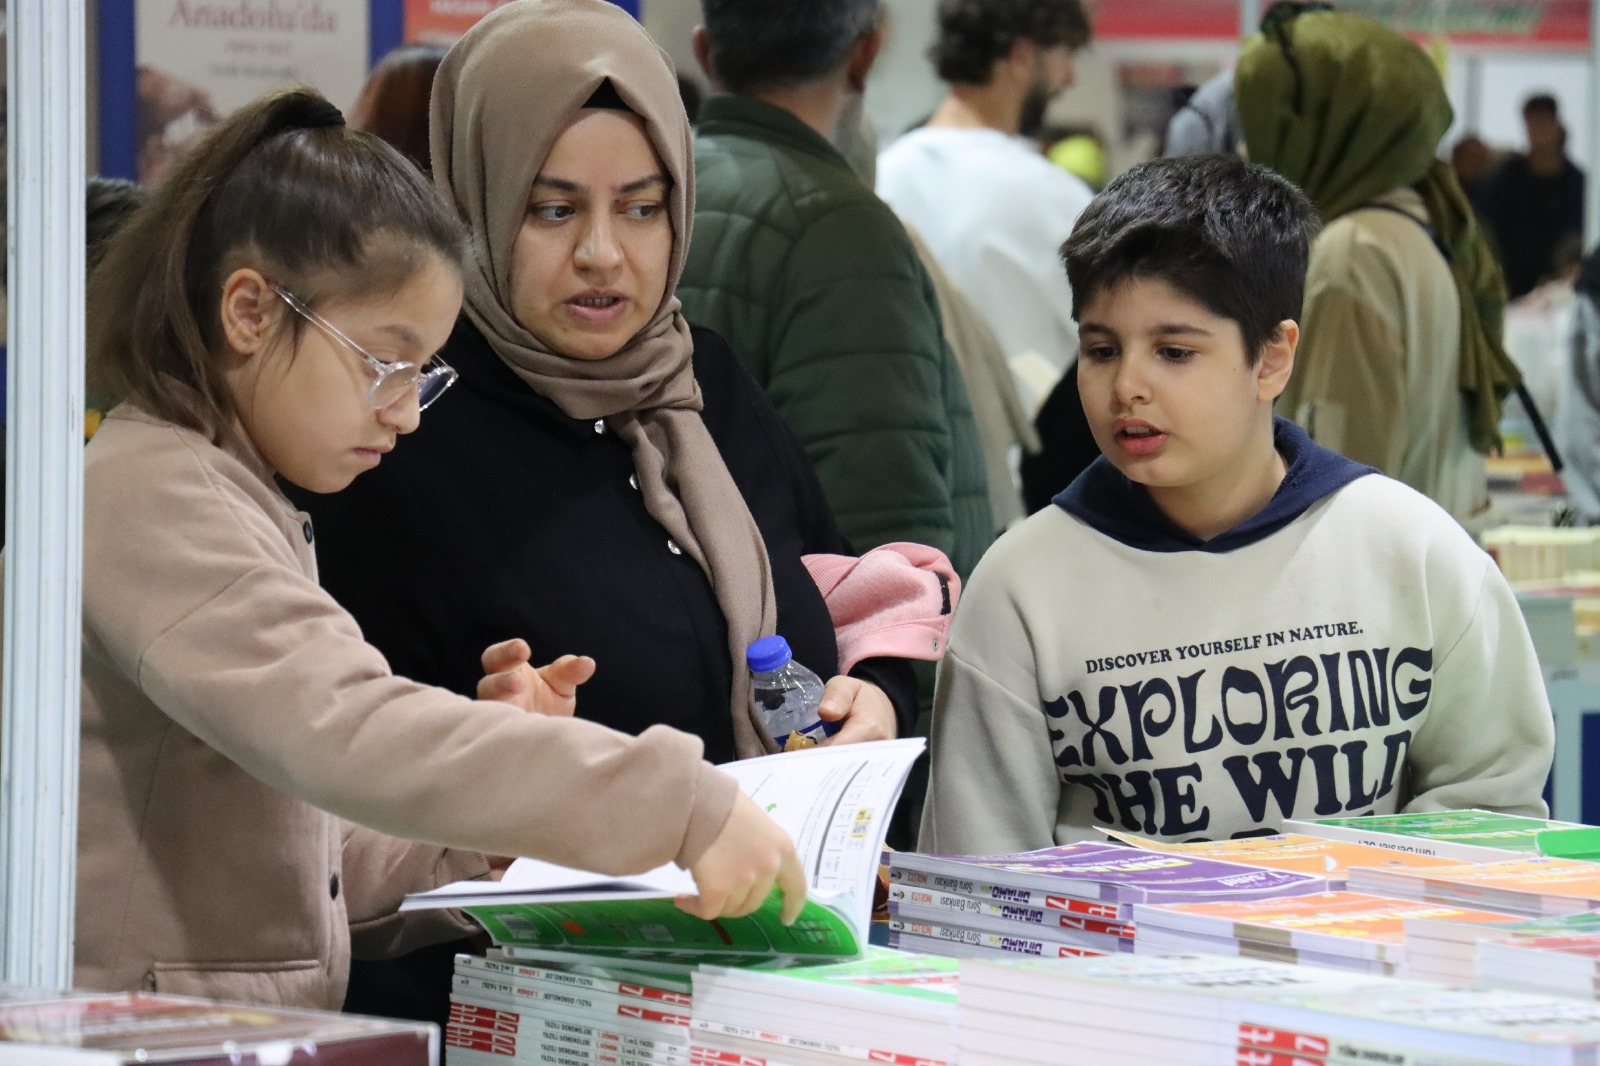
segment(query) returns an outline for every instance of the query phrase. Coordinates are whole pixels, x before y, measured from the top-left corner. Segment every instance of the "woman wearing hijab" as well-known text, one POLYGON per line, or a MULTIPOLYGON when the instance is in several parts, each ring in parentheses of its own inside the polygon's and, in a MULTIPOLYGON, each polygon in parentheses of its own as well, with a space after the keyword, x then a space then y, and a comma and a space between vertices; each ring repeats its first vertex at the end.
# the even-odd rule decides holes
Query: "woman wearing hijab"
MULTIPOLYGON (((684 263, 694 211, 691 134, 669 61, 632 18, 605 0, 525 0, 490 13, 451 49, 437 74, 430 112, 435 185, 472 231, 464 312, 442 354, 461 376, 421 429, 344 494, 298 498, 314 518, 321 579, 398 672, 467 693, 481 677, 479 633, 522 636, 535 658, 548 648, 581 649, 598 667, 578 693, 577 714, 632 734, 664 722, 701 737, 713 764, 773 749, 753 712, 745 648, 758 637, 781 633, 799 661, 827 679, 838 672, 833 623, 800 555, 847 551, 802 450, 719 336, 686 324, 673 293, 684 263)), ((895 736, 914 711, 915 679, 901 660, 868 659, 828 684, 823 714, 844 719, 835 743, 895 736)), ((416 985, 380 968, 357 966, 347 1007, 413 1014, 442 1008, 444 994, 402 1005, 416 985)), ((439 989, 449 987, 449 953, 439 951, 439 989)))
POLYGON ((1312 246, 1297 367, 1278 409, 1305 427, 1319 443, 1372 466, 1428 495, 1463 523, 1488 506, 1484 456, 1499 446, 1500 403, 1517 382, 1517 372, 1500 345, 1505 285, 1449 165, 1436 158, 1437 147, 1454 116, 1432 60, 1410 39, 1368 18, 1280 2, 1267 11, 1262 31, 1246 42, 1235 72, 1236 99, 1248 155, 1297 183, 1313 201, 1327 226, 1312 246))
MULTIPOLYGON (((781 633, 800 661, 825 678, 836 672, 837 654, 829 615, 800 554, 846 551, 806 461, 759 388, 742 373, 720 337, 685 323, 673 293, 684 262, 693 212, 691 134, 668 60, 632 18, 605 0, 535 0, 503 7, 484 19, 453 48, 439 70, 431 106, 435 183, 469 225, 474 241, 464 314, 442 354, 461 373, 458 386, 422 429, 351 493, 310 500, 324 582, 392 660, 448 688, 470 688, 482 674, 475 633, 520 634, 532 648, 582 648, 599 666, 578 696, 578 714, 633 733, 663 721, 703 737, 713 763, 772 750, 752 710, 745 647, 760 636, 781 633)), ((913 700, 910 673, 902 662, 873 660, 831 683, 828 698, 845 717, 836 742, 893 736, 913 700)))

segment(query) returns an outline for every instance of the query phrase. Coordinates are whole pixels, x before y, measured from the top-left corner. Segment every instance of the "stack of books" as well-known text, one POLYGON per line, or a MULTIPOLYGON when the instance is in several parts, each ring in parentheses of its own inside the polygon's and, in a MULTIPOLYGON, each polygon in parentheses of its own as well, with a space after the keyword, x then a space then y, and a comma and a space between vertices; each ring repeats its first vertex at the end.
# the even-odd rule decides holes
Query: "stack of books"
POLYGON ((1380 895, 1481 908, 1530 917, 1543 917, 1576 914, 1600 909, 1600 863, 1536 856, 1491 863, 1419 870, 1390 867, 1378 869, 1356 868, 1350 872, 1350 889, 1380 895))
MULTIPOLYGON (((1331 890, 1345 889, 1349 869, 1356 867, 1404 866, 1417 869, 1458 865, 1460 860, 1363 844, 1348 839, 1288 833, 1211 842, 1170 843, 1106 829, 1101 829, 1111 838, 1135 847, 1198 858, 1212 859, 1269 869, 1289 870, 1325 877, 1331 890)), ((1496 853, 1495 858, 1509 857, 1510 853, 1496 853)))
POLYGON ((1575 1066, 1600 1062, 1600 1003, 1498 990, 1447 988, 1423 982, 1219 956, 1120 955, 1076 960, 964 960, 960 965, 958 1030, 962 1066, 1012 1066, 1024 1062, 1061 1066, 1130 1066, 1160 1062, 1164 1066, 1341 1066, 1379 1062, 1397 1066, 1486 1066, 1515 1063, 1527 1066, 1575 1066))
POLYGON ((1370 973, 1446 981, 1459 970, 1427 951, 1410 954, 1406 919, 1425 918, 1465 925, 1504 926, 1517 920, 1506 914, 1340 891, 1279 899, 1240 902, 1134 906, 1138 952, 1150 954, 1197 952, 1268 959, 1370 973))
POLYGON ((1485 940, 1478 943, 1476 983, 1484 987, 1513 989, 1573 996, 1591 1000, 1600 999, 1600 933, 1589 932, 1564 935, 1526 936, 1485 940))
POLYGON ((729 764, 723 768, 796 842, 802 868, 808 873, 808 897, 796 922, 781 924, 782 900, 776 890, 754 913, 706 922, 676 907, 674 899, 696 889, 690 874, 670 864, 637 876, 617 877, 520 858, 499 882, 469 881, 407 898, 401 910, 461 907, 488 931, 498 950, 489 960, 458 956, 452 1019, 448 1035, 450 1066, 480 1066, 512 1054, 557 1066, 596 1062, 688 1066, 693 973, 699 965, 778 968, 859 958, 866 946, 884 836, 905 776, 926 742, 911 739, 815 748, 729 764))
POLYGON ((553 954, 515 959, 494 951, 489 958, 457 955, 449 1025, 444 1036, 450 1066, 487 1066, 510 1057, 562 1066, 623 1062, 688 1063, 692 989, 687 967, 632 971, 553 954))
POLYGON ((0 1062, 20 1066, 114 1066, 157 1062, 170 1066, 319 1066, 433 1066, 438 1060, 438 1038, 435 1026, 326 1012, 255 1005, 235 1005, 172 995, 40 991, 0 986, 0 1062))
POLYGON ((1311 874, 1254 868, 1213 860, 1154 853, 1114 843, 1086 842, 1024 853, 982 856, 939 856, 897 851, 890 857, 888 946, 956 957, 1005 957, 1011 955, 1064 958, 1131 951, 1137 932, 1132 920, 1132 903, 1259 899, 1324 891, 1327 880, 1311 874))
POLYGON ((1453 984, 1516 988, 1543 991, 1551 990, 1547 985, 1537 982, 1525 985, 1517 982, 1512 975, 1487 969, 1479 962, 1482 946, 1489 940, 1535 940, 1547 937, 1559 938, 1600 934, 1600 913, 1586 912, 1582 914, 1532 919, 1510 916, 1504 923, 1458 922, 1447 918, 1417 917, 1406 919, 1408 962, 1427 955, 1433 972, 1430 978, 1453 984))
POLYGON ((695 974, 691 1053, 695 1063, 707 1066, 841 1066, 872 1062, 946 1066, 956 1061, 957 961, 950 959, 872 948, 863 960, 784 969, 703 967, 695 974))
POLYGON ((1554 528, 1534 526, 1504 526, 1483 532, 1482 545, 1497 562, 1509 582, 1561 578, 1579 571, 1600 570, 1600 530, 1589 528, 1554 528))
POLYGON ((1540 854, 1538 834, 1550 831, 1584 829, 1580 824, 1469 809, 1437 812, 1364 816, 1310 821, 1288 820, 1283 831, 1352 842, 1393 850, 1454 859, 1464 862, 1496 862, 1517 856, 1540 854))

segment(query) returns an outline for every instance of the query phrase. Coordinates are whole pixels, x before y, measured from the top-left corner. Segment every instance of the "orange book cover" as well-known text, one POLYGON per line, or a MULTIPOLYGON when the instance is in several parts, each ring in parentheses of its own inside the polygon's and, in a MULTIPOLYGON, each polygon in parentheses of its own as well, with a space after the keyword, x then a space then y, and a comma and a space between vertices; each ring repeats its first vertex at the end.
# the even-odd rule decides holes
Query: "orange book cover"
POLYGON ((1291 833, 1218 841, 1182 843, 1164 842, 1108 829, 1101 829, 1109 836, 1124 843, 1143 849, 1230 862, 1251 866, 1320 875, 1341 886, 1346 879, 1346 871, 1352 867, 1398 867, 1426 869, 1461 865, 1459 860, 1399 851, 1347 841, 1291 833))
POLYGON ((1560 897, 1594 902, 1590 909, 1600 909, 1600 863, 1578 860, 1537 856, 1483 864, 1456 864, 1452 867, 1404 875, 1409 879, 1413 877, 1427 885, 1430 892, 1437 886, 1452 886, 1457 894, 1498 892, 1560 897))
POLYGON ((1403 954, 1389 949, 1402 946, 1406 938, 1405 919, 1422 917, 1453 921, 1492 924, 1517 922, 1516 916, 1433 903, 1395 899, 1350 892, 1329 892, 1289 898, 1241 902, 1156 905, 1135 905, 1134 922, 1140 934, 1158 928, 1291 948, 1391 960, 1403 954))

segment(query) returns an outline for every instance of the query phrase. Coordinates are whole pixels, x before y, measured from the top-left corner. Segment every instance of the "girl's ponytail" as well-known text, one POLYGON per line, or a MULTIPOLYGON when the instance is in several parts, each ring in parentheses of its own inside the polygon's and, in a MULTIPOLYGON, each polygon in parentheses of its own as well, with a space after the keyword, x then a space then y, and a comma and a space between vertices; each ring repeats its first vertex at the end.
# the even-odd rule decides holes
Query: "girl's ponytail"
POLYGON ((250 264, 313 302, 334 292, 352 298, 403 284, 419 265, 419 247, 458 264, 464 251, 465 233, 428 183, 400 155, 377 139, 346 128, 338 109, 311 89, 292 89, 269 95, 233 113, 201 141, 119 233, 88 281, 88 365, 91 391, 113 402, 132 399, 151 414, 217 438, 233 423, 235 410, 221 370, 220 295, 227 273, 250 264))

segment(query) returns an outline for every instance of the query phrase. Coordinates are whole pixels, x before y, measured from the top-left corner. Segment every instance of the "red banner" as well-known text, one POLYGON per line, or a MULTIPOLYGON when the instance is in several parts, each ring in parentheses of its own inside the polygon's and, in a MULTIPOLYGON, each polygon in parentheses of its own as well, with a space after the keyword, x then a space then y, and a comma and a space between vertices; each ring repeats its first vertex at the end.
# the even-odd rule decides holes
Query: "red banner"
MULTIPOLYGON (((1454 44, 1484 47, 1587 49, 1591 0, 1451 0, 1446 5, 1429 0, 1339 0, 1337 10, 1374 17, 1399 30, 1420 37, 1442 36, 1454 44)), ((1238 0, 1163 0, 1158 5, 1147 0, 1100 0, 1094 10, 1093 23, 1096 36, 1103 39, 1190 39, 1238 41, 1240 6, 1238 0)), ((1271 0, 1262 0, 1263 11, 1271 0)))
POLYGON ((404 15, 404 40, 408 43, 423 43, 448 44, 452 43, 492 10, 511 0, 405 0, 404 15))

